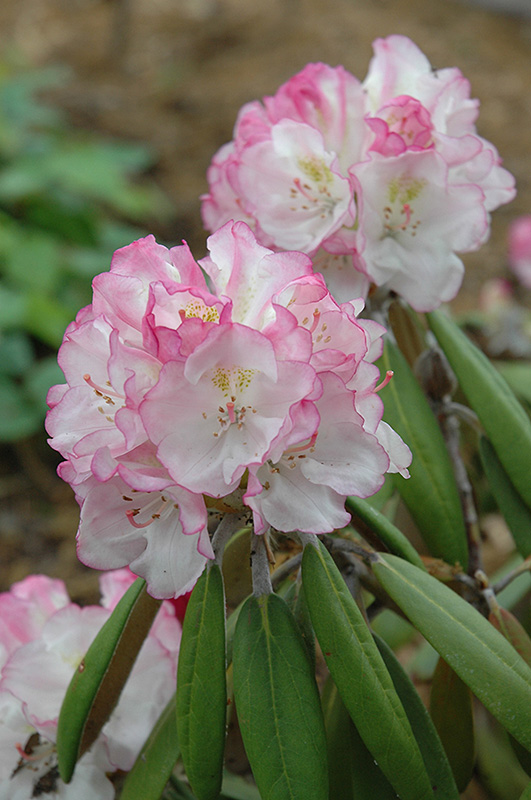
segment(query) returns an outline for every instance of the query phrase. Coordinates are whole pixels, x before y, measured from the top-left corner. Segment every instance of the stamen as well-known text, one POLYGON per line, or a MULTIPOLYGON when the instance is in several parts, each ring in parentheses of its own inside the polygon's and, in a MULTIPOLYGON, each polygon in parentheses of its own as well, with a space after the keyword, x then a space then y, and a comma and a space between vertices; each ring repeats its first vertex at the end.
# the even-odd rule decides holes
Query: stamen
MULTIPOLYGON (((15 747, 21 759, 26 762, 36 762, 41 760, 51 754, 54 750, 54 745, 52 744, 42 752, 32 755, 32 748, 29 753, 22 745, 22 743, 15 743, 15 747)), ((28 746, 26 744, 26 749, 28 746)))
POLYGON ((133 527, 139 529, 147 527, 153 523, 154 519, 152 518, 144 523, 137 523, 133 518, 140 512, 134 509, 126 511, 126 515, 129 521, 133 527))
POLYGON ((312 324, 310 328, 310 333, 313 333, 316 329, 317 328, 320 317, 320 313, 319 309, 316 308, 313 313, 313 320, 312 324))
POLYGON ((234 423, 238 420, 236 420, 235 409, 234 411, 235 406, 234 402, 230 401, 226 403, 226 404, 227 411, 229 418, 230 423, 234 423))
POLYGON ((84 374, 83 377, 84 381, 92 388, 93 388, 98 395, 104 398, 108 398, 113 397, 123 400, 123 396, 109 390, 108 388, 104 388, 94 383, 91 378, 90 374, 84 374))
POLYGON ((307 444, 297 446, 288 448, 286 453, 291 454, 298 453, 309 449, 313 447, 317 438, 318 432, 316 431, 312 436, 310 440, 307 444))
POLYGON ((389 383, 395 373, 391 370, 388 370, 385 377, 378 386, 377 385, 373 391, 378 392, 385 387, 389 383))
POLYGON ((295 178, 293 182, 301 194, 309 200, 315 203, 315 198, 311 194, 309 190, 312 188, 306 184, 301 184, 300 178, 295 178))
MULTIPOLYGON (((405 220, 394 224, 386 224, 385 226, 388 231, 398 231, 400 230, 405 231, 409 225, 411 221, 412 210, 411 209, 410 204, 406 203, 402 206, 401 213, 405 215, 405 220)), ((392 210, 387 207, 384 209, 386 220, 388 219, 392 210)))

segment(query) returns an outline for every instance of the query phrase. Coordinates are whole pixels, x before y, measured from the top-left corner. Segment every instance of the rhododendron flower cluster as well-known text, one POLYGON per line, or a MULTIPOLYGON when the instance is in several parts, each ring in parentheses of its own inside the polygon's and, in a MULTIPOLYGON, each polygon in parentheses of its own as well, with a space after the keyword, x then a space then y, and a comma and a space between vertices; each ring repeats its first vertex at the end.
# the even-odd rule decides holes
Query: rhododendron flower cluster
POLYGON ((252 514, 256 534, 270 529, 322 534, 344 526, 351 519, 343 507, 346 495, 368 496, 380 489, 387 471, 407 475, 410 450, 382 420, 383 408, 377 392, 381 379, 373 360, 381 353, 383 326, 359 317, 364 301, 336 303, 321 277, 313 272, 311 259, 299 252, 274 252, 259 244, 249 227, 242 221, 225 225, 208 239, 209 256, 196 264, 186 244, 166 250, 150 236, 116 252, 109 271, 94 278, 93 301, 68 328, 58 357, 67 383, 50 389, 47 425, 51 444, 66 459, 58 471, 73 487, 82 508, 77 553, 87 565, 105 570, 126 565, 147 580, 150 592, 158 597, 175 597, 190 589, 213 553, 208 530, 207 505, 252 514))
POLYGON ((455 296, 462 282, 463 264, 456 254, 477 249, 489 235, 489 212, 514 197, 514 179, 501 165, 496 148, 476 133, 478 101, 470 98, 470 85, 457 68, 433 70, 426 56, 408 38, 396 35, 374 41, 374 55, 363 83, 343 68, 311 63, 262 103, 252 102, 241 108, 232 140, 215 155, 208 172, 210 191, 203 199, 202 213, 205 225, 211 232, 231 218, 247 221, 261 243, 274 249, 296 249, 311 255, 336 299, 343 302, 367 293, 370 283, 401 294, 417 311, 429 311, 455 296))
POLYGON ((181 627, 171 602, 163 603, 140 653, 113 715, 92 747, 80 760, 71 783, 66 786, 58 776, 55 742, 58 716, 64 695, 73 673, 95 636, 134 577, 127 569, 108 573, 101 578, 102 606, 80 607, 71 602, 63 582, 38 575, 31 576, 12 586, 10 591, 0 594, 0 800, 28 800, 39 795, 67 800, 112 800, 115 795, 114 786, 108 777, 117 770, 130 770, 151 729, 175 691, 177 657, 181 635, 181 627), (150 687, 149 695, 144 692, 146 684, 150 687), (138 695, 142 695, 142 705, 138 704, 138 695))

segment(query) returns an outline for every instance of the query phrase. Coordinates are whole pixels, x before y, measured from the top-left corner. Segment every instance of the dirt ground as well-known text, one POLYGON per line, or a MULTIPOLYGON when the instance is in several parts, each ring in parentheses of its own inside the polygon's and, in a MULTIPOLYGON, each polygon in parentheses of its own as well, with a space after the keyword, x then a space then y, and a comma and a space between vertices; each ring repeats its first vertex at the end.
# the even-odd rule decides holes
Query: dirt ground
MULTIPOLYGON (((197 258, 204 254, 205 234, 201 226, 198 197, 206 190, 205 171, 215 150, 230 138, 237 111, 244 102, 274 92, 278 85, 311 60, 344 65, 362 79, 371 56, 371 42, 377 37, 397 33, 408 35, 425 51, 434 67, 458 66, 471 82, 473 94, 481 99, 479 133, 496 144, 508 168, 516 175, 519 192, 516 201, 494 213, 492 240, 480 252, 466 256, 467 271, 464 286, 454 304, 458 310, 474 307, 481 282, 504 271, 507 224, 519 214, 531 212, 531 92, 531 20, 498 14, 450 0, 269 0, 268 4, 239 0, 3 0, 0 9, 0 57, 13 57, 35 66, 63 63, 69 67, 71 77, 52 99, 67 111, 76 126, 151 144, 159 156, 154 175, 176 209, 171 221, 153 225, 154 233, 168 242, 188 239, 197 258)), ((74 557, 73 538, 77 523, 77 508, 67 487, 56 479, 54 455, 49 452, 43 436, 3 449, 0 464, 0 590, 35 569, 65 577, 75 598, 82 600, 94 599, 96 574, 81 568, 74 557)))
MULTIPOLYGON (((505 271, 506 234, 509 223, 518 215, 531 212, 531 19, 506 16, 451 0, 268 0, 267 4, 247 0, 2 0, 0 7, 0 59, 15 56, 32 65, 67 64, 71 80, 55 93, 55 102, 68 111, 76 126, 151 144, 159 156, 154 174, 176 209, 172 221, 154 225, 154 234, 167 241, 188 240, 197 258, 204 254, 204 238, 199 211, 199 195, 206 190, 205 171, 214 152, 230 138, 236 114, 242 103, 269 94, 310 60, 342 65, 362 79, 367 72, 373 39, 395 33, 409 35, 423 50, 435 67, 458 66, 471 82, 473 94, 482 100, 478 131, 497 146, 508 169, 516 175, 519 192, 516 201, 494 213, 492 240, 480 252, 466 256, 467 271, 463 289, 454 304, 457 311, 474 307, 481 282, 505 271)), ((65 579, 75 600, 95 602, 97 574, 78 565, 73 551, 78 512, 69 488, 56 479, 54 454, 49 453, 44 435, 0 450, 0 591, 30 572, 39 571, 65 579)))
MULTIPOLYGON (((274 92, 278 85, 310 61, 341 63, 363 79, 371 54, 371 41, 395 32, 408 35, 422 48, 436 67, 457 65, 471 81, 473 94, 481 99, 480 133, 497 145, 507 167, 517 176, 518 199, 494 213, 492 240, 480 252, 466 256, 467 272, 463 288, 454 304, 458 310, 474 307, 481 282, 504 271, 507 224, 519 214, 531 212, 531 92, 531 20, 498 14, 450 0, 269 0, 268 4, 239 0, 3 0, 0 9, 0 57, 15 57, 35 66, 63 63, 70 68, 70 80, 55 93, 54 101, 67 110, 76 126, 151 144, 159 156, 154 174, 176 210, 170 222, 154 226, 154 233, 168 242, 188 239, 197 258, 203 256, 205 246, 199 211, 199 195, 206 190, 205 171, 215 150, 230 138, 237 110, 244 102, 274 92)), ((65 577, 75 598, 85 600, 94 598, 96 575, 79 566, 74 556, 73 540, 78 512, 69 489, 56 480, 54 455, 49 452, 43 436, 3 449, 0 464, 0 590, 34 569, 65 577)))

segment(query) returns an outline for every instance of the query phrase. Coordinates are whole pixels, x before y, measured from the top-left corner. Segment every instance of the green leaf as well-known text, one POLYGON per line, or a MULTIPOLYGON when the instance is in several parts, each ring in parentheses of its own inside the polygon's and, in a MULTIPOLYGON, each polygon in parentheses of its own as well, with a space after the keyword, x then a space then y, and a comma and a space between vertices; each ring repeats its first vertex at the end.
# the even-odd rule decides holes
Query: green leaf
POLYGON ((222 792, 222 798, 226 797, 232 800, 260 800, 260 795, 255 785, 249 782, 242 777, 224 769, 223 777, 222 792))
POLYGON ((28 396, 23 387, 8 377, 0 376, 0 440, 7 441, 14 441, 31 435, 38 429, 42 422, 42 415, 28 396))
POLYGON ((520 797, 519 800, 531 800, 531 781, 526 787, 520 797))
POLYGON ((413 456, 409 479, 405 480, 400 476, 396 476, 396 486, 413 517, 432 555, 443 559, 452 565, 458 561, 465 570, 468 560, 467 541, 461 505, 452 466, 442 434, 436 419, 414 375, 401 352, 388 341, 384 347, 384 353, 379 363, 383 370, 392 370, 394 374, 388 385, 380 392, 384 405, 384 418, 400 435, 410 448, 413 456))
POLYGON ((466 336, 457 326, 439 310, 427 314, 428 322, 455 373, 463 391, 485 430, 508 476, 526 504, 531 508, 531 483, 528 478, 531 473, 531 421, 504 379, 488 359, 466 336))
POLYGON ((372 631, 378 635, 392 650, 396 650, 413 641, 413 639, 418 638, 418 634, 414 627, 402 616, 400 616, 389 608, 385 608, 373 618, 371 622, 372 631))
POLYGON ((393 652, 383 639, 375 635, 375 641, 379 651, 390 674, 395 688, 405 710, 420 750, 433 787, 433 795, 439 800, 459 800, 459 793, 443 746, 430 716, 413 684, 393 652))
POLYGON ((162 713, 140 752, 131 770, 126 777, 120 796, 120 800, 159 800, 172 772, 180 753, 179 745, 175 723, 175 697, 174 695, 162 713))
POLYGON ((531 667, 531 640, 526 630, 515 616, 508 610, 500 606, 496 605, 490 609, 489 620, 494 627, 511 643, 527 664, 531 667))
POLYGON ((527 748, 531 749, 531 725, 529 721, 529 708, 531 704, 531 670, 505 638, 477 611, 450 589, 425 572, 392 555, 384 554, 372 566, 377 579, 409 619, 506 729, 527 748))
POLYGON ((336 686, 330 676, 325 685, 322 697, 322 702, 327 738, 327 750, 329 766, 329 796, 335 800, 394 800, 396 793, 376 763, 372 755, 365 745, 349 715, 336 686))
POLYGON ((25 295, 18 290, 15 291, 0 284, 0 331, 23 326, 27 311, 27 300, 25 295))
POLYGON ((472 696, 469 688, 448 665, 443 659, 439 658, 432 680, 430 700, 430 713, 449 760, 459 791, 464 791, 472 776, 475 759, 475 744, 472 696))
POLYGON ((227 604, 233 607, 237 606, 252 593, 252 578, 249 555, 250 551, 250 540, 251 532, 249 527, 244 527, 231 537, 225 548, 222 568, 227 604))
POLYGON ((328 800, 328 773, 326 759, 326 739, 317 686, 297 624, 284 601, 274 594, 248 598, 240 612, 235 632, 233 658, 235 701, 244 745, 262 800, 328 800))
POLYGON ((0 372, 8 376, 19 377, 31 369, 34 365, 34 355, 32 346, 28 337, 22 332, 15 331, 0 335, 0 372))
POLYGON ((499 509, 507 523, 519 552, 525 558, 531 554, 531 511, 523 501, 506 472, 489 440, 482 435, 479 444, 479 451, 483 467, 499 509))
POLYGON ((66 783, 70 781, 77 761, 96 739, 115 706, 161 603, 147 594, 144 581, 138 578, 123 596, 98 634, 76 670, 68 688, 60 711, 57 730, 58 765, 61 777, 66 783))
POLYGON ((406 715, 387 670, 360 610, 352 597, 331 557, 320 542, 319 549, 309 544, 304 551, 302 565, 303 586, 316 635, 330 672, 353 721, 365 744, 393 787, 403 800, 425 800, 433 796, 431 784, 425 769, 423 760, 406 715))
POLYGON ((225 604, 223 582, 221 572, 216 563, 206 567, 195 586, 190 597, 185 616, 179 654, 177 682, 177 730, 187 777, 198 800, 213 800, 218 797, 221 789, 227 705, 225 638, 225 604))
POLYGON ((281 583, 276 592, 286 603, 298 625, 303 640, 306 646, 309 660, 312 668, 315 668, 315 636, 301 583, 294 574, 281 583))
POLYGON ((478 723, 476 728, 477 748, 476 772, 489 798, 496 798, 496 800, 515 800, 526 787, 529 777, 522 768, 511 748, 505 731, 491 718, 485 714, 479 715, 478 723))
POLYGON ((425 569, 423 562, 416 550, 403 533, 380 512, 365 500, 355 497, 348 497, 345 504, 347 509, 353 516, 352 524, 355 528, 361 520, 361 524, 359 531, 363 536, 363 526, 365 525, 376 534, 392 553, 398 555, 414 564, 420 568, 425 569))
POLYGON ((24 385, 28 395, 32 400, 43 417, 47 408, 46 401, 47 393, 52 385, 63 384, 65 380, 63 373, 57 362, 57 358, 54 356, 40 359, 25 376, 24 385))
POLYGON ((35 293, 29 293, 26 298, 26 313, 24 323, 25 329, 30 333, 52 347, 56 347, 61 344, 66 327, 71 321, 71 311, 58 302, 44 295, 35 293))
POLYGON ((494 365, 507 382, 517 397, 521 400, 531 404, 531 362, 513 361, 494 361, 494 365))

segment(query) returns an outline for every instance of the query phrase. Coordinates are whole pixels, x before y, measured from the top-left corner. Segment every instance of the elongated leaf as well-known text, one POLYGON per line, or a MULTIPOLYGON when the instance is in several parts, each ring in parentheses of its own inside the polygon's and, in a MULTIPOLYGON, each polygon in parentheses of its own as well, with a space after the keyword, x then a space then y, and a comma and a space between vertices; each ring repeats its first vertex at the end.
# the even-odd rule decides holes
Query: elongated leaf
MULTIPOLYGON (((531 667, 531 640, 527 632, 516 617, 509 611, 503 607, 493 604, 489 616, 489 621, 513 646, 520 654, 526 663, 531 667)), ((515 754, 523 769, 531 776, 531 753, 524 748, 513 737, 509 735, 510 743, 515 754)))
POLYGON ((489 620, 494 627, 511 643, 527 664, 531 667, 531 640, 526 630, 515 616, 505 608, 499 606, 491 609, 489 615, 489 620))
POLYGON ((383 639, 375 635, 375 642, 393 681, 394 686, 405 710, 421 752, 428 773, 432 783, 434 796, 439 800, 459 800, 459 794, 446 753, 431 718, 413 684, 393 652, 383 639))
POLYGON ((255 785, 240 776, 225 770, 224 773, 222 788, 222 797, 230 798, 230 800, 260 800, 260 795, 255 785))
POLYGON ((68 784, 73 774, 76 762, 94 742, 115 706, 161 603, 147 594, 144 581, 138 578, 123 596, 98 634, 75 672, 65 695, 58 720, 57 737, 58 766, 62 779, 68 784))
POLYGON ((521 793, 526 787, 529 777, 522 768, 510 747, 506 733, 497 722, 485 714, 479 716, 476 734, 477 738, 477 750, 476 771, 479 775, 481 782, 488 792, 488 797, 498 800, 512 800, 519 797, 521 793))
POLYGON ((506 729, 527 748, 531 750, 531 725, 529 721, 529 709, 531 705, 531 670, 515 650, 489 622, 460 597, 433 577, 393 555, 384 554, 371 566, 378 580, 409 619, 506 729))
POLYGON ((479 445, 479 451, 483 467, 496 501, 514 539, 517 549, 524 558, 531 554, 531 511, 521 498, 507 474, 490 442, 486 437, 482 436, 479 445))
POLYGON ((520 800, 531 800, 531 781, 524 790, 519 799, 520 800))
POLYGON ((389 781, 403 800, 426 800, 434 796, 423 760, 406 715, 389 675, 359 608, 351 596, 339 571, 325 548, 320 544, 318 549, 310 545, 305 548, 302 564, 302 580, 310 614, 317 638, 331 674, 358 732, 389 781))
POLYGON ((464 791, 472 776, 475 759, 475 744, 472 696, 469 688, 441 657, 433 674, 430 699, 430 712, 434 723, 446 751, 459 791, 464 791))
MULTIPOLYGON (((347 509, 353 516, 353 525, 355 526, 359 520, 376 534, 391 552, 409 561, 422 569, 425 568, 422 560, 413 546, 401 531, 380 512, 368 502, 360 498, 354 497, 348 497, 345 504, 347 509)), ((363 526, 359 531, 363 536, 363 526)))
POLYGON ((240 612, 235 632, 233 652, 234 686, 236 706, 244 744, 262 800, 328 800, 328 775, 326 759, 326 738, 316 683, 298 627, 285 602, 278 596, 272 594, 249 598, 240 612))
POLYGON ((245 600, 252 592, 252 579, 249 555, 251 531, 246 527, 235 533, 230 539, 225 547, 222 570, 227 604, 233 608, 245 600))
POLYGON ((180 753, 175 722, 175 716, 176 700, 174 696, 165 708, 139 754, 134 765, 127 776, 120 795, 120 800, 159 800, 172 772, 180 753))
POLYGON ((455 324, 440 311, 434 311, 427 315, 428 322, 456 375, 460 385, 470 404, 478 416, 507 474, 525 503, 531 508, 531 483, 529 479, 531 472, 531 422, 505 380, 487 358, 465 335, 455 324))
POLYGON ((329 677, 323 691, 322 702, 327 738, 327 748, 329 767, 329 796, 335 800, 395 800, 396 793, 374 760, 372 755, 365 745, 354 725, 331 677, 329 677))
POLYGON ((409 480, 397 477, 396 486, 419 528, 423 538, 433 555, 453 564, 458 561, 465 570, 468 559, 466 536, 461 505, 452 466, 441 431, 433 413, 414 375, 401 352, 387 340, 381 362, 382 370, 393 370, 393 378, 380 394, 384 403, 384 418, 401 436, 411 449, 413 456, 409 480))
POLYGON ((198 800, 213 800, 218 797, 221 789, 227 706, 225 639, 225 605, 223 583, 220 568, 215 564, 206 567, 192 591, 185 616, 179 654, 177 682, 177 731, 187 777, 198 800))
POLYGON ((298 625, 303 640, 305 644, 312 669, 315 668, 315 636, 311 622, 301 582, 292 576, 281 583, 277 589, 277 593, 286 603, 294 618, 298 625))

